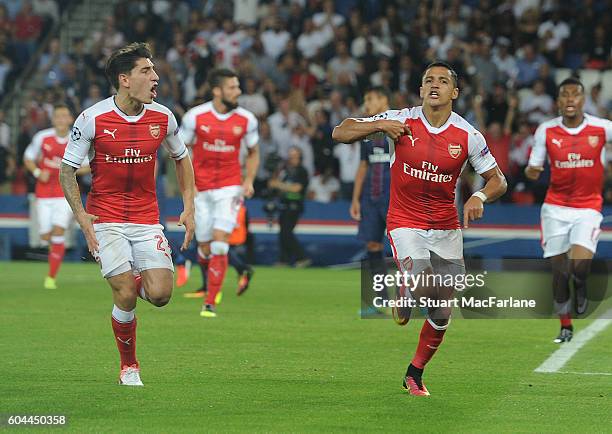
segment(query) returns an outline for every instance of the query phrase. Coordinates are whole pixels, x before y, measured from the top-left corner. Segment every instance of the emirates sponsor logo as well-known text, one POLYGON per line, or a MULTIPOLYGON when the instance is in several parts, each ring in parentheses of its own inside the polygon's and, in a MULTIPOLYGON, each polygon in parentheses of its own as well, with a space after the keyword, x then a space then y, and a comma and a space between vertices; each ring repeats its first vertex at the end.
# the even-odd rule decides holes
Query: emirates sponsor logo
POLYGON ((441 173, 437 173, 439 166, 423 160, 421 169, 411 166, 407 163, 403 163, 403 169, 404 173, 412 177, 426 181, 440 183, 450 183, 453 179, 453 175, 441 173))
POLYGON ((461 145, 457 144, 452 144, 452 143, 448 145, 448 150, 449 154, 452 158, 456 159, 460 156, 462 152, 462 148, 461 145))
POLYGON ((159 124, 155 124, 153 125, 149 125, 149 131, 152 137, 156 139, 159 138, 161 130, 161 129, 159 124))
POLYGON ((227 145, 225 140, 219 139, 215 139, 214 143, 203 142, 203 149, 212 152, 218 152, 227 153, 234 152, 236 149, 234 145, 227 145))
POLYGON ((124 150, 124 156, 116 156, 105 154, 105 162, 108 163, 131 164, 147 163, 153 161, 155 155, 149 154, 145 155, 141 155, 141 150, 133 148, 128 148, 124 150))
POLYGON ((577 153, 568 153, 567 161, 563 161, 555 160, 555 167, 561 169, 587 168, 595 166, 594 160, 590 159, 582 159, 581 154, 577 153))
POLYGON ((592 147, 597 147, 597 146, 599 143, 599 137, 597 136, 591 135, 589 136, 588 137, 588 144, 592 147))

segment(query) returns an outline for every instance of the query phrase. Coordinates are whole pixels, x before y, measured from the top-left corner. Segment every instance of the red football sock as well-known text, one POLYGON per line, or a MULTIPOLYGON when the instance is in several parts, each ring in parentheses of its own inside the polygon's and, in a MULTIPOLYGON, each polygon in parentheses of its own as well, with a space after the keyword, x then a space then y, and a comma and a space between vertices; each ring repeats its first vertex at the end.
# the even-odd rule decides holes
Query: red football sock
POLYGON ((561 326, 567 328, 572 326, 572 323, 571 316, 568 312, 568 314, 563 314, 559 315, 561 324, 561 326))
POLYGON ((112 326, 120 356, 121 362, 121 368, 127 366, 138 365, 138 362, 136 358, 136 329, 137 321, 135 316, 131 322, 119 322, 112 316, 112 326))
POLYGON ((208 283, 208 291, 205 304, 209 304, 214 305, 216 296, 221 288, 228 264, 228 255, 212 255, 209 264, 207 277, 208 283))
POLYGON ((421 330, 416 353, 411 363, 417 368, 423 369, 433 356, 441 343, 446 330, 437 330, 426 320, 421 330))
POLYGON ((65 251, 65 245, 62 241, 62 243, 51 243, 50 245, 48 257, 49 269, 48 275, 53 278, 55 278, 58 272, 64 257, 65 251))

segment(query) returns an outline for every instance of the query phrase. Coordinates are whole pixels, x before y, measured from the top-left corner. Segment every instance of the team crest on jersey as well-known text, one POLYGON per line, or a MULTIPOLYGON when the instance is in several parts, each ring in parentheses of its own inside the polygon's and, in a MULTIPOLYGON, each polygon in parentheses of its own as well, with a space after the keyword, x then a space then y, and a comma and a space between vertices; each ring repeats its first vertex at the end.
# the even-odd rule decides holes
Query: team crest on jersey
POLYGON ((448 145, 448 150, 449 154, 452 158, 456 159, 461 155, 462 149, 461 145, 457 144, 452 144, 452 143, 448 145))
POLYGON ((600 137, 591 135, 589 136, 588 137, 588 144, 592 147, 596 147, 599 143, 599 138, 600 137))
POLYGON ((149 130, 152 137, 156 139, 159 138, 160 134, 160 125, 158 124, 154 124, 156 125, 149 125, 149 130))
POLYGON ((239 136, 242 134, 243 130, 244 129, 240 126, 234 126, 232 130, 234 135, 239 136))

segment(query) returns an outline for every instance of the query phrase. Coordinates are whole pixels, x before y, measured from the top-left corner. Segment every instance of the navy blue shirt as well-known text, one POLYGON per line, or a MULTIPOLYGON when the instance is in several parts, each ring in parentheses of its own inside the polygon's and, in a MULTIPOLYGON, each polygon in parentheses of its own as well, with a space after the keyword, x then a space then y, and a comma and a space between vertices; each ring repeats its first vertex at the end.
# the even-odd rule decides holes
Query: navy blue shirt
POLYGON ((361 161, 366 161, 368 164, 368 170, 364 183, 362 193, 362 200, 368 199, 375 202, 381 200, 388 201, 390 192, 390 152, 388 138, 382 134, 376 134, 373 138, 361 141, 361 161))

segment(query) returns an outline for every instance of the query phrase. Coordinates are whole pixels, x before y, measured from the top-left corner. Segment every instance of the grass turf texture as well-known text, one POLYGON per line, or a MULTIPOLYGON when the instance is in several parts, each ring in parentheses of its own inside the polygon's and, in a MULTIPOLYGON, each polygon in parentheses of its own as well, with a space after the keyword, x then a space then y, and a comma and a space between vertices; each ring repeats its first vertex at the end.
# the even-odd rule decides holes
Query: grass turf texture
MULTIPOLYGON (((69 431, 80 432, 238 432, 340 432, 452 431, 457 432, 593 432, 611 427, 612 376, 532 373, 558 346, 550 342, 558 331, 558 320, 455 320, 424 376, 432 397, 414 398, 400 390, 402 375, 414 351, 422 320, 398 328, 391 320, 361 320, 357 314, 359 306, 358 271, 308 270, 258 268, 251 288, 242 298, 235 297, 235 273, 229 269, 218 319, 204 319, 199 316, 200 301, 181 297, 186 288, 177 289, 170 304, 160 310, 138 300, 138 351, 145 388, 118 387, 118 355, 110 326, 111 292, 94 264, 64 264, 58 279, 59 290, 42 290, 46 263, 0 263, 1 289, 0 320, 2 327, 0 405, 1 414, 66 414, 69 431)), ((612 326, 588 343, 566 366, 568 371, 610 372, 612 326)), ((195 269, 187 290, 199 285, 199 271, 195 269)), ((589 324, 589 320, 575 321, 578 330, 589 324)))

